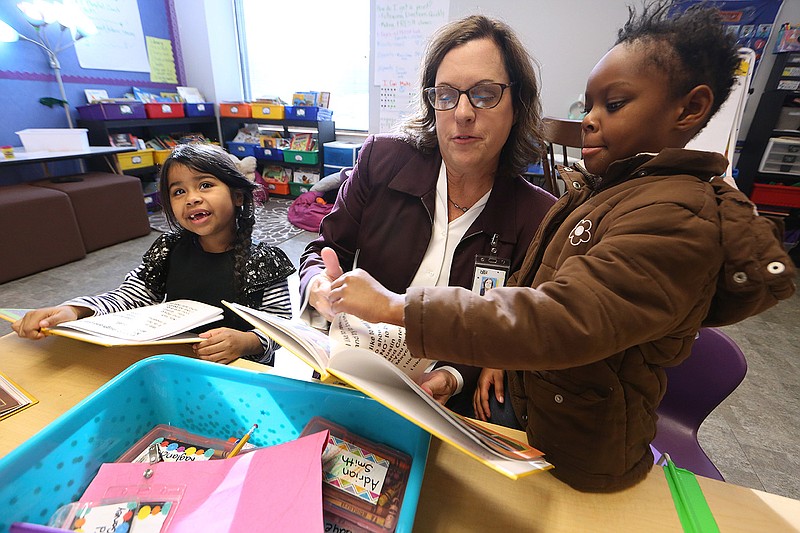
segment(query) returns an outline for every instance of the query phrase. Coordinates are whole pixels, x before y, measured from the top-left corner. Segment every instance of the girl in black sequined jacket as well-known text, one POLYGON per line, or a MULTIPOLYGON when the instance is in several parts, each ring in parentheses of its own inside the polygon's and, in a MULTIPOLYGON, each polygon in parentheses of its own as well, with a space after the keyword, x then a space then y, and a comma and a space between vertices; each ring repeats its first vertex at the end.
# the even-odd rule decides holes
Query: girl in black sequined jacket
MULTIPOLYGON (((287 318, 292 316, 287 278, 295 269, 286 255, 278 248, 252 242, 251 235, 255 220, 253 202, 253 184, 244 177, 225 151, 210 145, 191 144, 177 146, 164 164, 160 179, 161 198, 167 219, 174 231, 161 235, 144 255, 142 264, 128 274, 118 288, 97 296, 74 298, 58 306, 31 311, 12 326, 20 336, 35 339, 42 338, 41 328, 95 314, 104 314, 159 303, 166 300, 191 299, 218 306, 222 300, 233 301, 287 318)), ((193 346, 195 353, 201 359, 224 363, 243 357, 272 365, 276 345, 233 314, 226 308, 223 320, 213 324, 214 328, 198 334, 205 340, 193 346)))

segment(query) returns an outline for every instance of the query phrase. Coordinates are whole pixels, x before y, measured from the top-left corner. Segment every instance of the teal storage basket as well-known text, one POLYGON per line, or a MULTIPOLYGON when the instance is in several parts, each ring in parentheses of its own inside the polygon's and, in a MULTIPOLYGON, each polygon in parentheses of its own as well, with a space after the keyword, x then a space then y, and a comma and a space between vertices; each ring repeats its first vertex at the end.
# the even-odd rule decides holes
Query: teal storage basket
POLYGON ((205 436, 225 439, 243 434, 254 422, 260 426, 249 441, 258 446, 273 445, 296 439, 312 416, 322 416, 374 442, 383 443, 412 456, 412 465, 396 532, 412 531, 431 435, 359 392, 333 386, 294 380, 174 355, 161 355, 147 358, 131 366, 6 456, 0 460, 0 532, 8 531, 10 524, 17 521, 44 524, 59 506, 78 499, 103 463, 114 461, 156 424, 168 424, 205 436))

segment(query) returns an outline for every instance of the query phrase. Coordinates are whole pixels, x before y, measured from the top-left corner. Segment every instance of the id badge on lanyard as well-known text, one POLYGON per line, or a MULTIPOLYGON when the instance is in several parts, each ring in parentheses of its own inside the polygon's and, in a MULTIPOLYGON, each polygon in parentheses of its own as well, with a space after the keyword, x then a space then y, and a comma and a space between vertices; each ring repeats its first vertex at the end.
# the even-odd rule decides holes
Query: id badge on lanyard
POLYGON ((497 256, 497 247, 499 239, 499 235, 495 233, 492 237, 490 255, 476 255, 472 290, 475 294, 483 295, 491 289, 504 286, 506 282, 510 268, 510 263, 509 259, 503 258, 497 256))

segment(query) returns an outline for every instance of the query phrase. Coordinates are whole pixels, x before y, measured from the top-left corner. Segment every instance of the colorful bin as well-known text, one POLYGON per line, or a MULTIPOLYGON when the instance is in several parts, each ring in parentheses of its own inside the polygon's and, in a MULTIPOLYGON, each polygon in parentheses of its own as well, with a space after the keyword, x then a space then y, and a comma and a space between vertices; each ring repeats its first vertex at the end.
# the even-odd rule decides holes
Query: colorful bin
POLYGON ((252 116, 252 113, 250 104, 242 102, 238 102, 234 103, 220 103, 220 116, 225 117, 231 117, 248 118, 252 116))
POLYGON ((125 103, 96 103, 77 107, 80 118, 84 120, 114 120, 143 119, 147 117, 145 110, 144 104, 140 102, 127 102, 125 103))
POLYGON ((229 152, 235 155, 240 158, 248 156, 255 156, 255 149, 258 148, 258 145, 249 143, 229 142, 227 144, 229 152))
POLYGON ((289 182, 282 181, 271 178, 264 178, 265 183, 266 187, 270 194, 283 195, 290 195, 290 186, 289 182))
POLYGON ((311 106, 285 106, 285 118, 288 119, 315 121, 328 121, 332 120, 332 112, 330 109, 311 106))
POLYGON ((161 103, 145 103, 144 105, 147 118, 182 118, 185 116, 184 111, 184 104, 175 102, 163 102, 161 103))
POLYGON ((155 165, 154 156, 155 149, 145 149, 136 151, 117 154, 117 160, 121 170, 127 170, 148 167, 155 165))
POLYGON ((310 191, 312 184, 292 182, 288 184, 290 189, 289 194, 294 197, 297 197, 306 192, 310 191))
POLYGON ((285 110, 283 105, 266 104, 255 102, 251 103, 252 117, 276 120, 280 120, 284 118, 285 114, 285 110))
POLYGON ((167 423, 191 432, 213 438, 228 439, 257 423, 259 427, 249 441, 259 446, 273 445, 296 439, 313 416, 321 416, 363 437, 399 450, 412 456, 412 465, 396 531, 409 533, 413 526, 430 438, 429 434, 359 392, 329 385, 299 381, 174 355, 163 355, 148 358, 134 364, 9 454, 0 460, 0 531, 7 531, 11 523, 17 521, 44 524, 59 506, 79 498, 103 462, 113 462, 157 424, 167 423))
POLYGON ((313 151, 289 150, 284 150, 283 153, 284 161, 288 163, 314 165, 318 164, 319 158, 319 152, 315 150, 313 151))
POLYGON ((214 116, 214 103, 184 103, 184 112, 186 117, 199 117, 214 116))
POLYGON ((794 208, 800 208, 800 186, 790 186, 754 183, 751 195, 751 199, 754 203, 762 205, 778 206, 794 208))
POLYGON ((261 159, 275 161, 284 161, 283 149, 273 148, 269 148, 257 146, 254 149, 254 154, 256 158, 261 159))

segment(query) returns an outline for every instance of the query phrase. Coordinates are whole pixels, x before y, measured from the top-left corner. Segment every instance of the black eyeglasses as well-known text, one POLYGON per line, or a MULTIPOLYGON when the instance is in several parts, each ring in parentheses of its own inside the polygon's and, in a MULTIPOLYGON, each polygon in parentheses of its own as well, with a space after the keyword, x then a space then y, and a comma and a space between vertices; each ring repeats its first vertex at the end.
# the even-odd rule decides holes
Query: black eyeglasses
POLYGON ((496 107, 500 102, 504 93, 505 89, 513 85, 513 83, 504 84, 500 83, 482 83, 463 91, 449 86, 441 86, 426 88, 424 92, 429 102, 435 110, 444 111, 453 109, 457 106, 462 94, 466 94, 469 101, 472 106, 478 109, 490 109, 496 107))

